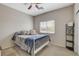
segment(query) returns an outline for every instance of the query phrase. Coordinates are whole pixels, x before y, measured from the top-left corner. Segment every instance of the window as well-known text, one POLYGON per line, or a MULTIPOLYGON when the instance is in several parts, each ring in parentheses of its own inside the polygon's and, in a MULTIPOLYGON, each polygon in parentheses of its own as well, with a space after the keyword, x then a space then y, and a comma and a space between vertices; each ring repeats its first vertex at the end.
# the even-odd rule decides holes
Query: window
POLYGON ((40 32, 43 33, 55 33, 55 21, 53 19, 52 21, 48 21, 40 22, 40 32))

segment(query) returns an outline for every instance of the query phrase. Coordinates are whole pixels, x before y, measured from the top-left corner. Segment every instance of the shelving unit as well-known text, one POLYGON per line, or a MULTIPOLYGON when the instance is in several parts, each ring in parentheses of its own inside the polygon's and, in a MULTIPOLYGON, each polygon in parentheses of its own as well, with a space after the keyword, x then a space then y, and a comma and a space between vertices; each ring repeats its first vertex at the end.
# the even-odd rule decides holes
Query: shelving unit
POLYGON ((1 50, 2 50, 0 46, 0 57, 1 55, 1 50))
POLYGON ((74 24, 70 25, 66 24, 66 48, 68 48, 70 50, 74 51, 74 24))

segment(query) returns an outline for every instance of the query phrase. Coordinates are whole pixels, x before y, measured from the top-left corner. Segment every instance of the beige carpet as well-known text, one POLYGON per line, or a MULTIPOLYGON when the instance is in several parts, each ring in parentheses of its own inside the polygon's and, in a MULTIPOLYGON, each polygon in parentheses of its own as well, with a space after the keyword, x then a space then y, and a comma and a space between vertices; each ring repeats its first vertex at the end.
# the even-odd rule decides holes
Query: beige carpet
MULTIPOLYGON (((74 52, 62 47, 57 46, 55 45, 49 44, 49 45, 42 49, 36 56, 74 56, 75 55, 74 52)), ((10 48, 7 49, 3 50, 2 51, 2 56, 29 56, 29 54, 25 51, 21 50, 19 47, 14 47, 10 48)))

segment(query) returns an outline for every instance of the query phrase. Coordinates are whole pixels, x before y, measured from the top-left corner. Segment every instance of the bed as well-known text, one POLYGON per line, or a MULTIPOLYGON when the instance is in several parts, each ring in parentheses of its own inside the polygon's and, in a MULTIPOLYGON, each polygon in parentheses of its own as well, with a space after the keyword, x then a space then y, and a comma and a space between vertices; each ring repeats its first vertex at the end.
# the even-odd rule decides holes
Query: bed
POLYGON ((43 49, 41 48, 44 48, 47 44, 48 46, 48 44, 50 41, 49 35, 47 34, 37 34, 35 35, 15 35, 13 39, 12 39, 16 45, 17 45, 22 49, 26 51, 31 55, 35 55, 37 53, 41 50, 43 49))

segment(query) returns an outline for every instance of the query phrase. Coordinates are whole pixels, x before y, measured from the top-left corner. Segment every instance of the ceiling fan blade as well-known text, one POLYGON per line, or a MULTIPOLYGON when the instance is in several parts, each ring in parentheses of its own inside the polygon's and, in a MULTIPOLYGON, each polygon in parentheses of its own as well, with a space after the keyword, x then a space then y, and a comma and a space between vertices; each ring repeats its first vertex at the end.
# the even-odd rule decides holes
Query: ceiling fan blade
POLYGON ((38 5, 37 4, 34 6, 38 9, 39 9, 38 5))
POLYGON ((45 9, 43 7, 39 7, 39 9, 45 9))
POLYGON ((27 8, 30 9, 31 9, 32 5, 31 5, 27 8))
POLYGON ((37 9, 43 9, 43 7, 38 7, 37 3, 35 6, 37 9))

